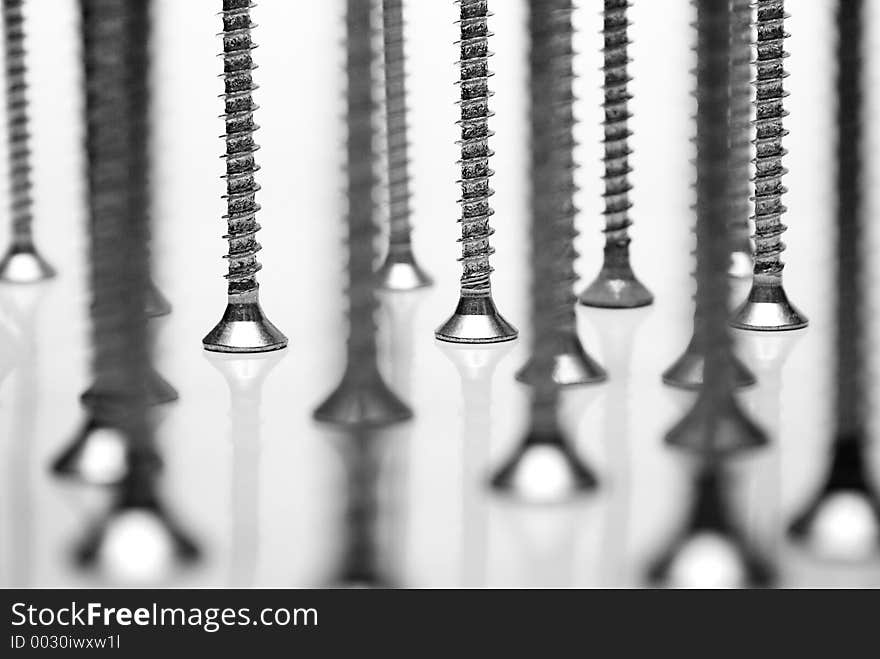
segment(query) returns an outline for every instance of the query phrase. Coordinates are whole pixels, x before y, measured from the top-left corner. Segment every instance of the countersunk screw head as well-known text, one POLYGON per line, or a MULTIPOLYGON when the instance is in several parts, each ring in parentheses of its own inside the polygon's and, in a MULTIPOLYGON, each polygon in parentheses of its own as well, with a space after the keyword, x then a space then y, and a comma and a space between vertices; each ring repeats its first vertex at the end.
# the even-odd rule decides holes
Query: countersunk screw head
POLYGON ((376 285, 380 288, 393 291, 407 291, 431 286, 434 280, 415 262, 413 253, 410 251, 400 254, 395 253, 395 250, 391 249, 382 265, 376 272, 376 285))
POLYGON ((775 283, 765 281, 756 275, 747 300, 734 312, 731 322, 732 326, 739 329, 762 331, 780 331, 800 329, 808 326, 808 319, 790 303, 783 287, 775 283))
POLYGON ((624 270, 604 266, 596 278, 578 297, 580 304, 587 306, 603 308, 636 308, 651 305, 654 299, 653 295, 635 276, 629 266, 624 270))
POLYGON ((7 283, 20 284, 28 284, 41 282, 54 277, 56 273, 53 267, 46 262, 33 245, 20 245, 12 244, 0 262, 0 280, 7 283))
POLYGON ((256 297, 256 290, 240 296, 231 296, 221 321, 203 338, 203 347, 208 351, 231 353, 242 353, 265 352, 286 348, 288 340, 266 317, 256 297))
MULTIPOLYGON (((607 373, 598 363, 587 354, 576 332, 560 332, 558 337, 559 349, 552 355, 553 363, 552 376, 554 382, 561 386, 571 386, 601 382, 607 379, 607 373)), ((541 376, 536 370, 533 357, 516 374, 516 379, 526 384, 535 385, 541 376)))
MULTIPOLYGON (((706 353, 700 348, 696 339, 692 338, 685 351, 662 375, 662 381, 668 385, 690 390, 698 390, 702 387, 706 353)), ((758 381, 754 375, 736 355, 731 355, 734 386, 738 388, 750 387, 758 381)))
POLYGON ((665 441, 670 445, 696 453, 712 456, 729 454, 763 446, 768 442, 766 435, 743 411, 732 392, 726 392, 722 400, 713 400, 704 386, 694 406, 683 419, 666 434, 665 441))
POLYGON ((355 372, 350 368, 345 372, 339 385, 313 413, 315 420, 351 428, 380 427, 408 420, 413 416, 412 411, 388 387, 378 370, 373 369, 369 372, 355 372))
POLYGON ((491 297, 477 297, 461 296, 455 311, 450 318, 435 331, 435 336, 438 340, 453 343, 474 344, 503 342, 517 339, 518 331, 503 318, 497 310, 491 297))

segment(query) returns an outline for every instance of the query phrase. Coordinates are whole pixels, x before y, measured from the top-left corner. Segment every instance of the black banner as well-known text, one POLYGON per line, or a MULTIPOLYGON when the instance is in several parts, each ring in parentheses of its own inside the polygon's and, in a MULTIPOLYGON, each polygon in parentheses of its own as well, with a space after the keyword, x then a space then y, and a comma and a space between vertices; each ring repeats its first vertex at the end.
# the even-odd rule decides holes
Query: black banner
POLYGON ((418 657, 440 651, 467 656, 513 650, 544 653, 576 650, 577 656, 626 656, 666 650, 712 658, 736 650, 758 658, 772 651, 771 638, 785 643, 786 656, 799 646, 842 652, 854 651, 859 634, 874 635, 878 596, 876 591, 715 591, 433 590, 6 590, 0 591, 6 636, 0 643, 0 656, 12 657, 35 652, 105 652, 122 656, 155 656, 156 652, 246 652, 279 649, 287 654, 308 651, 324 657, 343 650, 380 651, 386 656, 418 657))

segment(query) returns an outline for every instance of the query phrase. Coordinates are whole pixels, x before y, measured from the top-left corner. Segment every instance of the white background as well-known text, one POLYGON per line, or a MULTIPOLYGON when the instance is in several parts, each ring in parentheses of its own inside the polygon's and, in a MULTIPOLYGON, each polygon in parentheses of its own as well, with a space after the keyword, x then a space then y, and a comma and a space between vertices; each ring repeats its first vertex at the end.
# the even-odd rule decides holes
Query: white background
MULTIPOLYGON (((658 299, 652 308, 627 312, 579 310, 583 342, 612 374, 609 383, 564 394, 565 423, 602 481, 602 488, 580 505, 551 509, 510 505, 488 496, 482 483, 524 431, 527 391, 512 378, 526 357, 528 283, 525 1, 495 0, 492 4, 494 117, 495 298, 503 314, 521 330, 522 338, 499 362, 491 383, 491 411, 487 419, 465 418, 458 370, 431 332, 452 310, 458 295, 455 77, 456 6, 449 0, 406 1, 416 255, 438 284, 422 294, 397 296, 383 312, 383 369, 417 414, 414 422, 394 431, 383 480, 388 489, 382 527, 384 558, 397 583, 414 586, 639 585, 645 564, 675 528, 687 497, 686 462, 662 445, 662 434, 684 413, 693 396, 662 386, 659 375, 682 351, 691 332, 691 166, 692 8, 682 0, 636 0, 632 9, 634 268, 658 299)), ((199 344, 225 307, 221 139, 219 2, 163 0, 155 2, 155 278, 174 306, 174 314, 160 322, 158 368, 179 390, 182 400, 163 411, 159 432, 166 462, 162 494, 175 515, 206 551, 200 565, 172 578, 181 585, 317 585, 331 580, 337 560, 343 471, 331 435, 311 421, 310 412, 339 379, 345 328, 342 295, 343 1, 265 1, 254 10, 259 112, 262 300, 270 319, 290 337, 290 347, 265 380, 259 423, 242 436, 230 437, 228 384, 199 344), (259 448, 258 472, 242 475, 243 489, 233 488, 233 443, 259 448), (233 511, 249 493, 260 497, 256 536, 233 526, 233 511), (231 554, 255 545, 253 573, 231 554)), ((1 487, 0 582, 33 585, 109 583, 71 569, 69 553, 106 495, 54 480, 46 468, 83 418, 77 397, 88 386, 87 307, 78 9, 75 0, 27 0, 26 11, 32 104, 37 243, 61 275, 38 292, 3 292, 5 315, 3 350, 10 369, 0 388, 1 487), (15 319, 27 296, 37 298, 33 324, 15 319)), ((768 551, 778 552, 789 585, 880 583, 877 572, 842 572, 800 558, 773 538, 818 483, 830 435, 830 323, 832 316, 831 154, 833 21, 831 0, 790 2, 788 159, 786 286, 790 297, 811 319, 810 329, 794 334, 749 337, 740 348, 762 383, 742 396, 746 407, 773 435, 772 447, 736 462, 743 523, 768 551)), ((601 259, 600 136, 601 2, 582 2, 576 15, 578 94, 580 274, 591 279, 601 259)), ((868 3, 871 45, 880 26, 875 3, 868 3)))

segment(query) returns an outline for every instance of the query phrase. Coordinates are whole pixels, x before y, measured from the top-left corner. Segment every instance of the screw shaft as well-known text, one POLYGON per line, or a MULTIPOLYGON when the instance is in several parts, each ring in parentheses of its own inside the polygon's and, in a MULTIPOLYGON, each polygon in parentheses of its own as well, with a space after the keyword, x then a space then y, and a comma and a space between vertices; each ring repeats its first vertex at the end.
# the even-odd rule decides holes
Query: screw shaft
POLYGON ((10 181, 10 204, 12 223, 12 241, 18 247, 29 247, 33 246, 31 180, 31 155, 28 130, 29 120, 27 93, 27 75, 24 26, 23 0, 3 0, 3 10, 8 153, 8 162, 10 181))
POLYGON ((559 348, 560 334, 576 332, 575 297, 572 287, 577 278, 573 267, 577 254, 572 243, 577 235, 573 221, 577 211, 574 205, 575 184, 573 90, 573 33, 571 0, 550 0, 530 3, 530 31, 531 161, 532 183, 531 197, 532 279, 532 366, 535 375, 532 405, 533 423, 555 428, 558 388, 553 378, 554 358, 559 348))
POLYGON ((258 127, 254 122, 253 115, 258 106, 253 101, 252 94, 258 87, 253 81, 252 73, 256 66, 251 55, 255 45, 252 40, 251 31, 255 26, 250 20, 250 10, 254 5, 248 0, 223 0, 223 52, 224 74, 225 133, 226 189, 227 214, 223 218, 227 220, 228 232, 224 237, 228 242, 228 272, 226 276, 230 298, 255 297, 258 289, 256 274, 262 268, 255 255, 262 249, 254 237, 260 228, 255 219, 260 207, 254 199, 260 187, 255 178, 258 168, 254 155, 258 147, 253 136, 258 127))
POLYGON ((632 224, 629 212, 632 206, 628 193, 633 189, 628 177, 631 172, 628 157, 632 152, 629 146, 629 138, 632 134, 627 123, 631 116, 627 103, 632 97, 628 90, 628 84, 631 79, 628 72, 628 47, 629 43, 627 10, 630 5, 629 0, 604 0, 604 104, 604 147, 605 215, 606 223, 604 231, 606 237, 605 259, 609 267, 629 268, 629 245, 631 241, 627 230, 632 224))
POLYGON ((750 124, 752 103, 751 84, 751 48, 752 0, 732 0, 731 45, 731 76, 730 83, 731 105, 730 111, 731 131, 731 178, 730 195, 732 246, 734 250, 751 253, 749 222, 750 202, 749 162, 751 157, 750 124))
POLYGON ((865 349, 865 303, 868 298, 864 291, 865 265, 862 249, 864 242, 862 146, 864 140, 863 117, 863 0, 847 0, 838 3, 837 24, 839 39, 837 46, 838 68, 836 82, 838 102, 836 118, 838 138, 836 148, 837 170, 837 278, 836 377, 837 381, 836 420, 838 438, 862 439, 866 430, 867 416, 865 349))
POLYGON ((489 240, 494 231, 488 223, 494 212, 488 200, 495 193, 488 184, 493 172, 488 165, 493 152, 487 143, 492 134, 487 124, 491 113, 488 101, 492 94, 488 87, 489 70, 488 59, 491 54, 488 48, 489 31, 487 21, 490 14, 487 0, 457 0, 460 5, 460 120, 461 138, 458 142, 461 148, 461 176, 460 183, 462 195, 459 201, 462 208, 461 225, 462 262, 461 293, 462 297, 488 297, 491 293, 490 277, 492 270, 488 260, 494 251, 489 240))
POLYGON ((781 181, 787 171, 781 163, 786 152, 781 143, 788 132, 782 125, 786 114, 783 101, 787 94, 783 85, 786 74, 782 63, 787 55, 782 44, 787 35, 784 29, 785 10, 783 0, 757 0, 757 43, 757 77, 755 81, 756 135, 754 140, 756 155, 754 162, 756 167, 754 204, 755 235, 755 258, 754 275, 767 276, 780 281, 784 265, 780 257, 786 247, 780 238, 786 229, 781 219, 786 210, 781 198, 787 191, 781 181))
POLYGON ((96 415, 109 413, 120 416, 111 420, 125 427, 133 439, 147 439, 150 433, 147 411, 147 383, 150 372, 150 346, 144 309, 150 269, 148 217, 141 207, 136 178, 143 170, 135 146, 140 138, 134 134, 143 127, 135 119, 143 108, 136 107, 144 100, 140 93, 146 58, 150 3, 121 0, 81 0, 83 51, 86 85, 86 144, 88 168, 88 194, 92 301, 91 305, 93 364, 96 390, 115 394, 109 399, 102 396, 95 408, 96 415))

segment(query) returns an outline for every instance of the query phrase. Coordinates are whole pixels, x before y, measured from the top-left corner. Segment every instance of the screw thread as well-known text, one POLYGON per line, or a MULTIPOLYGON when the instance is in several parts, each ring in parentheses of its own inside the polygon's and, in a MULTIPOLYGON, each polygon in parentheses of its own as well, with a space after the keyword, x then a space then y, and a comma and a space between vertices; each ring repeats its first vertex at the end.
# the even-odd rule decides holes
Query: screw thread
POLYGON ((749 167, 751 156, 750 125, 752 102, 751 79, 751 27, 752 21, 751 0, 732 0, 731 44, 730 116, 731 130, 731 179, 729 203, 731 211, 730 227, 734 249, 750 252, 749 235, 750 194, 749 167))
POLYGON ((86 92, 86 137, 90 250, 91 317, 95 392, 111 394, 101 398, 97 413, 112 414, 114 422, 126 427, 133 439, 148 438, 147 384, 150 373, 150 344, 145 313, 146 292, 149 281, 149 219, 141 207, 136 178, 141 171, 142 156, 136 153, 140 123, 134 119, 144 109, 137 106, 145 100, 140 93, 146 57, 149 19, 149 3, 120 0, 81 0, 83 46, 86 92))
POLYGON ((258 127, 254 122, 253 114, 258 107, 253 101, 252 94, 258 87, 253 81, 252 73, 257 67, 251 54, 256 45, 252 40, 251 31, 257 26, 251 21, 250 11, 255 5, 248 0, 223 0, 222 20, 224 100, 225 140, 226 150, 223 156, 226 162, 226 193, 223 197, 227 203, 227 234, 222 237, 228 241, 228 272, 225 276, 230 296, 255 292, 259 288, 255 277, 261 266, 256 257, 261 248, 255 237, 260 228, 255 218, 260 207, 254 199, 260 188, 254 176, 259 169, 254 156, 258 147, 253 136, 258 127))
POLYGON ((574 283, 577 279, 574 263, 577 256, 573 242, 577 234, 574 223, 577 210, 574 204, 575 186, 574 138, 573 47, 572 0, 530 1, 530 68, 532 175, 531 205, 532 271, 532 365, 536 375, 533 394, 533 415, 555 423, 558 388, 552 376, 560 335, 576 331, 574 283))
POLYGON ((373 139, 375 132, 373 122, 375 103, 372 65, 375 55, 372 42, 371 3, 360 0, 347 0, 346 28, 347 114, 347 188, 348 206, 347 217, 348 239, 348 285, 350 330, 348 340, 350 372, 364 375, 375 372, 376 339, 376 325, 375 314, 378 308, 375 286, 374 264, 377 257, 375 242, 378 231, 375 222, 374 193, 378 182, 374 169, 373 139))
POLYGON ((409 186, 406 91, 404 39, 404 25, 402 0, 383 0, 383 34, 384 44, 386 136, 388 167, 390 243, 390 249, 409 249, 411 242, 410 201, 411 197, 409 186))
POLYGON ((864 140, 863 117, 863 0, 847 0, 837 3, 837 72, 836 83, 838 103, 836 118, 837 128, 836 160, 837 216, 837 322, 835 347, 837 388, 836 417, 838 438, 862 439, 865 435, 867 420, 867 370, 865 349, 866 303, 865 285, 866 269, 863 252, 864 239, 862 145, 864 140))
POLYGON ((29 140, 29 119, 27 93, 27 73, 22 0, 3 0, 4 47, 5 61, 8 157, 10 183, 9 187, 13 242, 19 246, 29 246, 33 244, 32 228, 31 165, 31 154, 29 140))
POLYGON ((606 238, 605 258, 614 262, 610 265, 625 266, 629 264, 628 246, 631 241, 627 229, 633 224, 629 214, 632 204, 628 194, 633 189, 629 179, 631 171, 628 158, 632 152, 628 142, 632 134, 628 124, 631 115, 628 104, 632 97, 628 90, 628 84, 632 79, 628 73, 629 55, 628 21, 627 10, 630 5, 629 0, 604 0, 604 47, 604 154, 605 208, 604 213, 606 222, 604 230, 606 238))
POLYGON ((487 142, 493 134, 488 127, 488 120, 493 114, 489 108, 489 98, 493 95, 488 86, 488 78, 492 75, 487 63, 491 53, 488 48, 488 38, 493 35, 488 28, 487 20, 490 15, 487 0, 456 0, 460 5, 460 59, 458 63, 460 70, 460 101, 460 118, 457 122, 461 130, 461 138, 457 143, 461 148, 461 158, 458 162, 461 172, 460 184, 462 193, 459 203, 462 207, 461 232, 462 257, 458 260, 462 263, 461 296, 488 297, 491 293, 490 277, 493 270, 488 260, 494 252, 489 240, 494 231, 488 223, 494 212, 488 200, 494 193, 488 183, 493 173, 488 164, 493 153, 487 142))
POLYGON ((697 154, 696 200, 697 222, 696 273, 697 281, 696 298, 695 335, 705 350, 704 394, 711 399, 719 401, 730 393, 734 387, 732 339, 728 325, 730 284, 727 273, 730 250, 730 234, 727 229, 732 212, 726 202, 729 198, 731 185, 730 172, 730 38, 731 15, 728 0, 700 0, 694 2, 697 8, 697 132, 696 136, 697 154))
POLYGON ((783 126, 783 120, 787 115, 783 102, 788 93, 784 89, 785 70, 782 63, 788 55, 783 46, 786 36, 784 25, 785 13, 783 0, 756 0, 757 18, 756 22, 757 34, 757 76, 754 83, 756 94, 754 103, 756 111, 755 121, 756 135, 753 142, 756 148, 754 185, 755 257, 754 275, 770 275, 780 280, 784 265, 780 257, 786 247, 780 238, 787 227, 780 221, 787 208, 782 203, 782 196, 788 191, 781 182, 787 171, 781 163, 786 151, 781 143, 788 132, 783 126))

